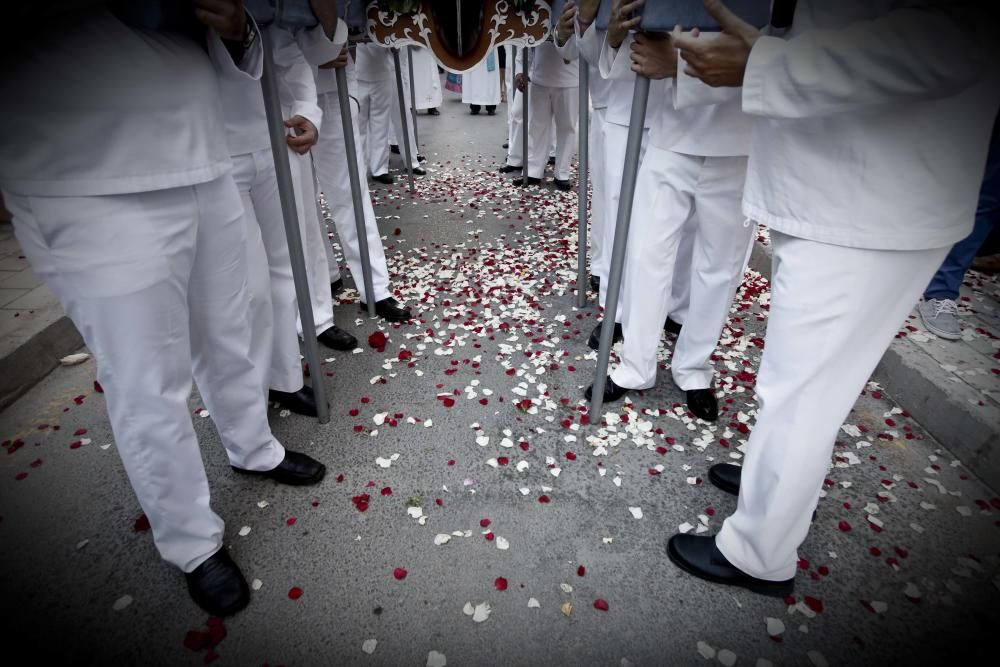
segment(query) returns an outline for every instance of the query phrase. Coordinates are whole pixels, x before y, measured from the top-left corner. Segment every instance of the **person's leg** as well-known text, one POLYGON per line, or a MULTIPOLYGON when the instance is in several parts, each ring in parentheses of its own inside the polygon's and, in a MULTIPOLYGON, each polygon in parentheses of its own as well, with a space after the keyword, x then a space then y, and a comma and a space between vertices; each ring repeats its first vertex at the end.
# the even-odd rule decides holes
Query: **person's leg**
MULTIPOLYGON (((324 133, 312 152, 319 182, 327 198, 343 251, 362 302, 367 303, 355 217, 355 212, 345 151, 344 130, 340 115, 339 102, 334 95, 320 96, 325 118, 324 133)), ((371 265, 375 300, 379 301, 390 296, 387 264, 367 184, 363 176, 363 164, 358 164, 361 187, 361 196, 366 224, 366 234, 371 265)))
MULTIPOLYGON (((315 327, 315 331, 309 335, 317 335, 333 326, 333 301, 329 286, 329 267, 323 244, 329 242, 323 230, 324 226, 318 213, 315 183, 310 155, 301 156, 289 151, 289 158, 295 195, 303 253, 315 327)), ((297 326, 298 335, 304 336, 301 320, 297 326)))
POLYGON ((533 83, 529 83, 529 116, 527 130, 529 134, 528 177, 539 179, 543 177, 548 154, 547 149, 551 141, 552 115, 553 111, 551 95, 552 89, 548 87, 533 83))
POLYGON ((760 407, 743 466, 737 511, 725 521, 715 540, 719 550, 740 571, 761 579, 780 582, 796 575, 797 549, 806 537, 839 430, 883 354, 948 248, 919 251, 869 250, 829 245, 784 235, 772 229, 773 261, 771 301, 765 348, 756 384, 760 407))
POLYGON ((680 230, 693 212, 694 194, 702 159, 650 147, 640 168, 636 186, 636 199, 630 227, 622 293, 629 295, 621 315, 624 338, 620 363, 610 376, 615 384, 626 389, 642 389, 652 387, 656 380, 657 354, 667 310, 680 230))
POLYGON ((261 224, 258 219, 251 193, 252 186, 257 179, 257 171, 253 154, 233 155, 233 177, 238 188, 243 210, 245 249, 245 261, 248 275, 247 288, 249 298, 250 358, 260 374, 265 391, 269 387, 274 341, 275 320, 271 294, 269 259, 262 237, 261 224))
POLYGON ((398 116, 398 107, 394 115, 392 104, 395 98, 392 91, 394 82, 386 81, 380 81, 367 84, 369 91, 370 107, 368 129, 368 142, 369 168, 373 176, 379 176, 388 173, 390 152, 388 134, 392 115, 398 116))
POLYGON ((591 224, 589 237, 590 249, 590 276, 606 276, 607 270, 604 257, 604 236, 607 216, 605 206, 606 175, 603 134, 603 127, 606 109, 594 109, 590 122, 588 141, 589 145, 589 175, 592 189, 590 213, 591 224))
POLYGON ((495 115, 497 105, 486 105, 486 110, 489 116, 490 115, 495 115))
POLYGON ((573 155, 577 148, 577 130, 579 118, 579 92, 577 87, 553 89, 552 102, 556 141, 556 164, 554 170, 554 179, 561 181, 567 181, 570 176, 570 169, 573 155))
MULTIPOLYGON (((14 227, 19 243, 33 268, 57 296, 96 360, 97 379, 102 385, 117 450, 142 508, 150 522, 154 541, 162 559, 189 573, 222 547, 224 523, 211 509, 208 484, 188 405, 192 384, 192 368, 187 297, 198 232, 197 208, 192 187, 150 193, 100 197, 25 198, 5 194, 6 204, 14 215, 14 227)), ((246 344, 246 312, 241 340, 246 344)), ((233 245, 241 253, 242 241, 233 245)))
POLYGON ((507 165, 515 167, 522 167, 524 163, 523 148, 523 134, 524 130, 523 119, 523 94, 512 87, 513 92, 508 98, 508 116, 509 120, 507 165))
POLYGON ((687 319, 687 314, 690 306, 692 265, 691 261, 694 249, 694 242, 698 221, 693 216, 682 229, 678 247, 673 280, 671 287, 671 295, 668 313, 669 318, 678 324, 683 325, 687 319))
POLYGON ((695 217, 697 221, 690 265, 690 289, 691 307, 674 349, 671 365, 673 379, 682 390, 709 389, 712 385, 714 367, 711 360, 729 312, 735 292, 742 279, 745 255, 753 227, 740 212, 746 172, 747 159, 742 156, 721 158, 705 158, 699 173, 695 195, 695 217))
POLYGON ((289 252, 271 150, 265 149, 253 154, 256 177, 250 189, 251 207, 259 224, 270 275, 271 302, 273 313, 273 341, 268 380, 268 388, 287 393, 299 391, 304 385, 298 334, 297 335, 298 308, 289 252))
POLYGON ((239 208, 239 195, 233 182, 228 176, 194 187, 198 218, 197 244, 187 297, 190 314, 190 336, 194 376, 205 405, 210 412, 232 465, 240 469, 258 471, 272 470, 284 459, 285 450, 272 434, 267 419, 267 403, 261 373, 250 360, 247 338, 248 299, 246 293, 246 268, 244 254, 239 251, 243 234, 241 218, 232 216, 239 208))

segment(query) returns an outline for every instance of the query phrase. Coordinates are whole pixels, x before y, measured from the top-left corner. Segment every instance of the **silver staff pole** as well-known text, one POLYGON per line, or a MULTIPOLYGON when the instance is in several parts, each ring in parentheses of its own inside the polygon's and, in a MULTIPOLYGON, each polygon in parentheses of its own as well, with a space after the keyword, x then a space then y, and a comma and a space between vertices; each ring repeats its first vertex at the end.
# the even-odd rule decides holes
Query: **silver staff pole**
POLYGON ((589 66, 581 57, 578 62, 579 66, 579 120, 578 199, 578 266, 577 289, 577 307, 582 308, 586 305, 588 284, 586 262, 588 247, 587 225, 589 141, 589 66))
MULTIPOLYGON (((522 167, 522 183, 524 187, 528 187, 529 171, 528 137, 529 127, 529 85, 528 78, 530 50, 526 45, 523 50, 522 67, 522 73, 525 83, 525 88, 522 95, 522 167)), ((548 152, 548 146, 543 149, 548 152)))
POLYGON ((263 72, 261 83, 282 211, 303 335, 306 359, 313 379, 312 387, 316 402, 319 424, 326 424, 330 421, 329 406, 327 400, 312 309, 300 231, 288 156, 285 131, 273 65, 271 41, 267 29, 259 32, 264 52, 263 72))
POLYGON ((408 65, 411 111, 411 116, 413 128, 414 145, 417 146, 417 151, 419 155, 419 141, 418 126, 417 111, 415 103, 415 88, 414 67, 413 63, 415 50, 413 46, 408 46, 408 65))
POLYGON ((637 75, 635 84, 615 231, 599 350, 596 374, 592 387, 591 410, 591 423, 599 423, 613 337, 616 314, 620 291, 639 163, 640 152, 651 79, 641 75, 637 75))
POLYGON ((402 137, 397 137, 397 141, 403 145, 404 149, 402 153, 405 159, 411 193, 415 193, 415 187, 409 138, 409 129, 407 120, 406 105, 402 80, 401 68, 399 50, 393 46, 391 50, 394 62, 397 90, 400 108, 399 109, 401 124, 402 137))
POLYGON ((368 245, 366 223, 363 205, 364 205, 359 170, 359 166, 346 72, 345 68, 337 68, 335 72, 340 110, 345 142, 345 158, 347 162, 352 196, 355 222, 363 275, 368 315, 372 318, 376 318, 376 312, 371 263, 368 245))

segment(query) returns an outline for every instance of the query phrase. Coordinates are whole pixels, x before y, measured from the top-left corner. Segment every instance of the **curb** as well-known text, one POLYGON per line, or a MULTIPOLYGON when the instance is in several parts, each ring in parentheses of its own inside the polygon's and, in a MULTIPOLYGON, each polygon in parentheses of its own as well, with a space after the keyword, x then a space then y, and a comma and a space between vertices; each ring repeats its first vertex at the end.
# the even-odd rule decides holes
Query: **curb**
MULTIPOLYGON (((951 382, 941 374, 938 363, 914 344, 904 338, 896 339, 886 352, 871 376, 882 385, 886 393, 971 472, 992 489, 1000 489, 1000 415, 991 415, 979 407, 980 396, 971 388, 951 382)), ((771 280, 771 248, 757 240, 752 250, 749 267, 771 280)))
POLYGON ((64 315, 56 319, 0 360, 0 410, 6 408, 40 381, 59 365, 61 358, 79 350, 84 344, 82 338, 71 320, 64 315))

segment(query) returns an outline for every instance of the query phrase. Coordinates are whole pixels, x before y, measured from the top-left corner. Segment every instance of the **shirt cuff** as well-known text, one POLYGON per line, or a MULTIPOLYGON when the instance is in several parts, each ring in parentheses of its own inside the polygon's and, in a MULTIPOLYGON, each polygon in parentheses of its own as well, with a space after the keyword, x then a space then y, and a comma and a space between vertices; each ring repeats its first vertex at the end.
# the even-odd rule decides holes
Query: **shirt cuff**
POLYGON ((756 41, 750 53, 744 75, 742 98, 742 106, 744 113, 760 116, 767 115, 767 107, 765 97, 765 90, 767 75, 767 69, 771 62, 780 57, 787 47, 787 42, 780 38, 768 36, 760 36, 756 41))

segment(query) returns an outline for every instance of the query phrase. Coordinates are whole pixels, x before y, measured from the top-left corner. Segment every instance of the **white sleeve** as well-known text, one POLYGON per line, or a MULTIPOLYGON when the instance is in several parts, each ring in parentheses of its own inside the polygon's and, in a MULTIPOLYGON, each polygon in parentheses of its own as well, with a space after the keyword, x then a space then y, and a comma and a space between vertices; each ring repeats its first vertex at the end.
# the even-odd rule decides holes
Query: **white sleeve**
POLYGON ((339 19, 332 39, 328 38, 321 25, 310 29, 298 31, 296 39, 306 61, 313 66, 323 65, 337 58, 340 54, 348 38, 348 29, 345 21, 339 19))
POLYGON ((611 47, 605 34, 599 60, 599 67, 601 75, 604 79, 635 80, 635 74, 631 68, 630 46, 634 37, 629 33, 618 49, 611 47))
POLYGON ((579 57, 578 39, 576 34, 572 34, 567 40, 566 43, 561 46, 556 42, 554 42, 557 53, 565 60, 570 61, 577 60, 579 57))
POLYGON ((880 18, 855 23, 843 29, 807 31, 787 40, 764 36, 758 39, 751 52, 744 79, 742 100, 745 113, 772 118, 799 118, 828 116, 906 100, 927 100, 951 96, 975 84, 998 60, 992 11, 968 2, 946 7, 944 0, 937 0, 934 6, 893 10, 880 18))
POLYGON ((580 57, 589 64, 594 66, 598 66, 600 61, 602 48, 606 38, 606 31, 602 31, 593 24, 588 27, 586 31, 581 34, 579 23, 576 26, 577 33, 576 38, 580 57))
POLYGON ((262 77, 263 57, 263 48, 260 37, 260 32, 253 18, 247 13, 248 18, 252 23, 258 37, 251 46, 243 55, 242 61, 237 65, 215 30, 208 29, 206 38, 209 56, 218 75, 222 78, 233 80, 258 80, 262 77))
MULTIPOLYGON (((677 59, 678 64, 677 72, 672 89, 672 101, 675 109, 681 109, 700 106, 705 106, 738 101, 742 93, 742 89, 738 87, 713 87, 696 78, 685 73, 684 62, 678 50, 677 59)), ((714 39, 718 33, 703 33, 698 39, 714 39)))
POLYGON ((288 30, 272 26, 268 28, 272 43, 272 52, 279 85, 278 86, 282 104, 290 108, 290 116, 300 115, 308 119, 320 131, 322 123, 322 112, 318 104, 313 68, 306 60, 298 44, 295 36, 288 30))

